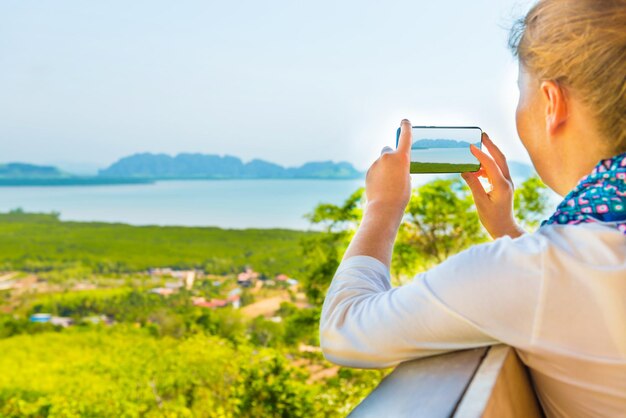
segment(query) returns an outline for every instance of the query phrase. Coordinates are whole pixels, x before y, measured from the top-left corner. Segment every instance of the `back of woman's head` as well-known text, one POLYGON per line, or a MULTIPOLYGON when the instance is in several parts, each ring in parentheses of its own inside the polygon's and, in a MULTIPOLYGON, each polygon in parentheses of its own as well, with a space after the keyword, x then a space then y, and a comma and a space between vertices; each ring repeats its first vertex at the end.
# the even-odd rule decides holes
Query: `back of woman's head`
POLYGON ((618 153, 626 150, 626 0, 540 0, 523 19, 515 24, 510 34, 509 45, 524 68, 539 80, 552 80, 573 93, 587 106, 594 116, 601 135, 611 142, 610 146, 618 153))

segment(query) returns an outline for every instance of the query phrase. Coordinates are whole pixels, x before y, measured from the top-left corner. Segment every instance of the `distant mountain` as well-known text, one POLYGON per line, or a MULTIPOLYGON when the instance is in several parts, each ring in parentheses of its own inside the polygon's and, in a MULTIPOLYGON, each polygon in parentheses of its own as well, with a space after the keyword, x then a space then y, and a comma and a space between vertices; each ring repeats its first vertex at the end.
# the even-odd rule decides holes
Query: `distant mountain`
POLYGON ((64 172, 53 166, 44 166, 22 163, 8 163, 6 164, 0 164, 0 186, 90 186, 120 184, 133 184, 150 183, 150 181, 145 179, 123 178, 103 178, 92 176, 79 176, 64 172))
POLYGON ((465 148, 469 147, 470 143, 465 141, 446 139, 422 139, 417 141, 413 142, 411 149, 441 148, 465 148))
POLYGON ((349 179, 362 177, 363 173, 355 169, 350 163, 326 161, 320 162, 310 162, 298 167, 286 167, 259 159, 244 163, 239 158, 231 156, 221 156, 209 154, 196 154, 182 153, 173 157, 165 154, 141 153, 122 158, 107 168, 99 171, 98 177, 115 178, 119 177, 134 178, 165 179, 237 178, 274 178, 278 179, 295 178, 338 179, 349 179))
POLYGON ((61 171, 57 168, 52 166, 44 166, 22 163, 9 163, 5 164, 0 164, 0 179, 37 179, 66 178, 70 176, 70 175, 61 171))
MULTIPOLYGON (((162 154, 152 154, 146 153, 133 155, 121 159, 107 168, 99 171, 98 176, 79 176, 68 173, 51 166, 44 166, 22 163, 12 163, 0 164, 0 186, 40 186, 95 185, 120 184, 136 184, 149 183, 161 179, 241 178, 253 179, 258 178, 283 179, 298 178, 323 179, 345 179, 362 178, 364 173, 358 171, 349 163, 328 161, 307 163, 299 167, 286 167, 259 159, 253 159, 245 164, 237 157, 196 154, 180 154, 174 157, 162 154)), ((537 174, 531 165, 517 161, 508 161, 509 169, 513 177, 526 178, 537 174)))
POLYGON ((300 178, 359 178, 364 176, 364 173, 358 171, 349 162, 340 162, 336 163, 331 161, 324 161, 322 162, 309 162, 299 167, 287 168, 287 170, 289 177, 300 178))

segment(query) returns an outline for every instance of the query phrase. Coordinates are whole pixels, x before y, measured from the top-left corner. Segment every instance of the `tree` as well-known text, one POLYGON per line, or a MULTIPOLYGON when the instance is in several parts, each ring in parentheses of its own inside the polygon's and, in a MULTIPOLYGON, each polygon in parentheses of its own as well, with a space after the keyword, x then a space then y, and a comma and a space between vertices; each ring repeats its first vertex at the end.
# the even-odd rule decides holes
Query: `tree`
MULTIPOLYGON (((480 223, 470 190, 459 177, 445 179, 437 179, 413 189, 394 247, 391 270, 393 275, 399 279, 403 276, 411 276, 443 261, 450 256, 478 243, 486 242, 490 237, 480 223)), ((342 256, 362 217, 364 203, 364 189, 361 188, 352 194, 342 205, 320 204, 307 217, 313 224, 323 226, 323 231, 315 236, 303 239, 300 244, 304 265, 302 275, 304 288, 311 303, 321 304, 329 284, 340 262, 342 256)), ((514 193, 515 214, 522 226, 531 230, 535 228, 545 213, 548 201, 547 188, 537 177, 530 177, 514 193)))
POLYGON ((313 388, 305 383, 307 374, 301 370, 290 366, 284 357, 266 349, 260 349, 251 356, 248 362, 241 365, 239 378, 232 387, 235 406, 235 415, 241 417, 297 417, 312 416, 314 412, 313 388))
POLYGON ((400 228, 394 251, 392 270, 397 275, 404 274, 414 274, 417 269, 424 269, 443 261, 448 257, 474 244, 486 241, 487 237, 486 231, 480 225, 469 188, 458 178, 452 179, 437 179, 414 189, 407 207, 405 216, 400 228))
POLYGON ((515 189, 514 194, 514 204, 516 217, 525 229, 530 230, 535 230, 539 224, 541 219, 546 215, 549 199, 547 186, 536 176, 532 176, 525 180, 519 188, 515 189))
POLYGON ((328 285, 338 266, 348 243, 362 217, 364 198, 364 189, 360 188, 349 196, 347 200, 340 206, 329 204, 319 204, 310 214, 304 215, 312 223, 323 227, 322 232, 313 236, 303 238, 300 242, 301 253, 303 258, 302 284, 309 301, 314 304, 321 305, 328 285))
POLYGON ((276 347, 283 343, 285 333, 285 329, 284 325, 264 318, 263 316, 259 315, 251 321, 248 327, 248 335, 249 333, 253 345, 263 347, 276 347))
POLYGON ((345 202, 340 206, 322 203, 315 207, 312 213, 305 215, 305 218, 309 219, 312 224, 320 224, 326 232, 337 232, 348 229, 353 229, 360 222, 363 213, 364 195, 365 188, 359 188, 349 196, 345 202))
POLYGON ((285 333, 284 338, 285 343, 294 345, 300 342, 310 345, 319 346, 318 330, 321 313, 321 309, 317 307, 298 309, 284 319, 284 329, 285 333))

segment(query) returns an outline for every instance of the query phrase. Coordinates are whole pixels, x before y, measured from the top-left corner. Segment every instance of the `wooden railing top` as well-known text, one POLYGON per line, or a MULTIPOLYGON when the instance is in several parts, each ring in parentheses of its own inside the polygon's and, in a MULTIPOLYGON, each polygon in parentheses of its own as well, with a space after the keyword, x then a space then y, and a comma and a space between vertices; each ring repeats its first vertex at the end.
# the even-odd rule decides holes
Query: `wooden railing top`
POLYGON ((530 418, 543 416, 527 373, 512 347, 499 345, 488 348, 481 348, 459 351, 402 363, 377 386, 350 414, 350 418, 375 417, 427 417, 431 418, 518 417, 530 418))

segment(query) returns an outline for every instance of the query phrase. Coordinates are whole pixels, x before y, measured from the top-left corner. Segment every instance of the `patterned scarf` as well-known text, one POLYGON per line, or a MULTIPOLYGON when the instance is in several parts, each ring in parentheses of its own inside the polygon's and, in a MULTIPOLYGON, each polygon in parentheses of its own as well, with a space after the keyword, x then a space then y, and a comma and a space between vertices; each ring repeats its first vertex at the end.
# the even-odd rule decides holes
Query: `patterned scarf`
POLYGON ((626 235, 626 152, 607 159, 601 160, 594 168, 590 174, 582 178, 574 189, 567 194, 552 216, 542 222, 541 226, 552 224, 576 224, 588 222, 596 222, 613 226, 626 235))

